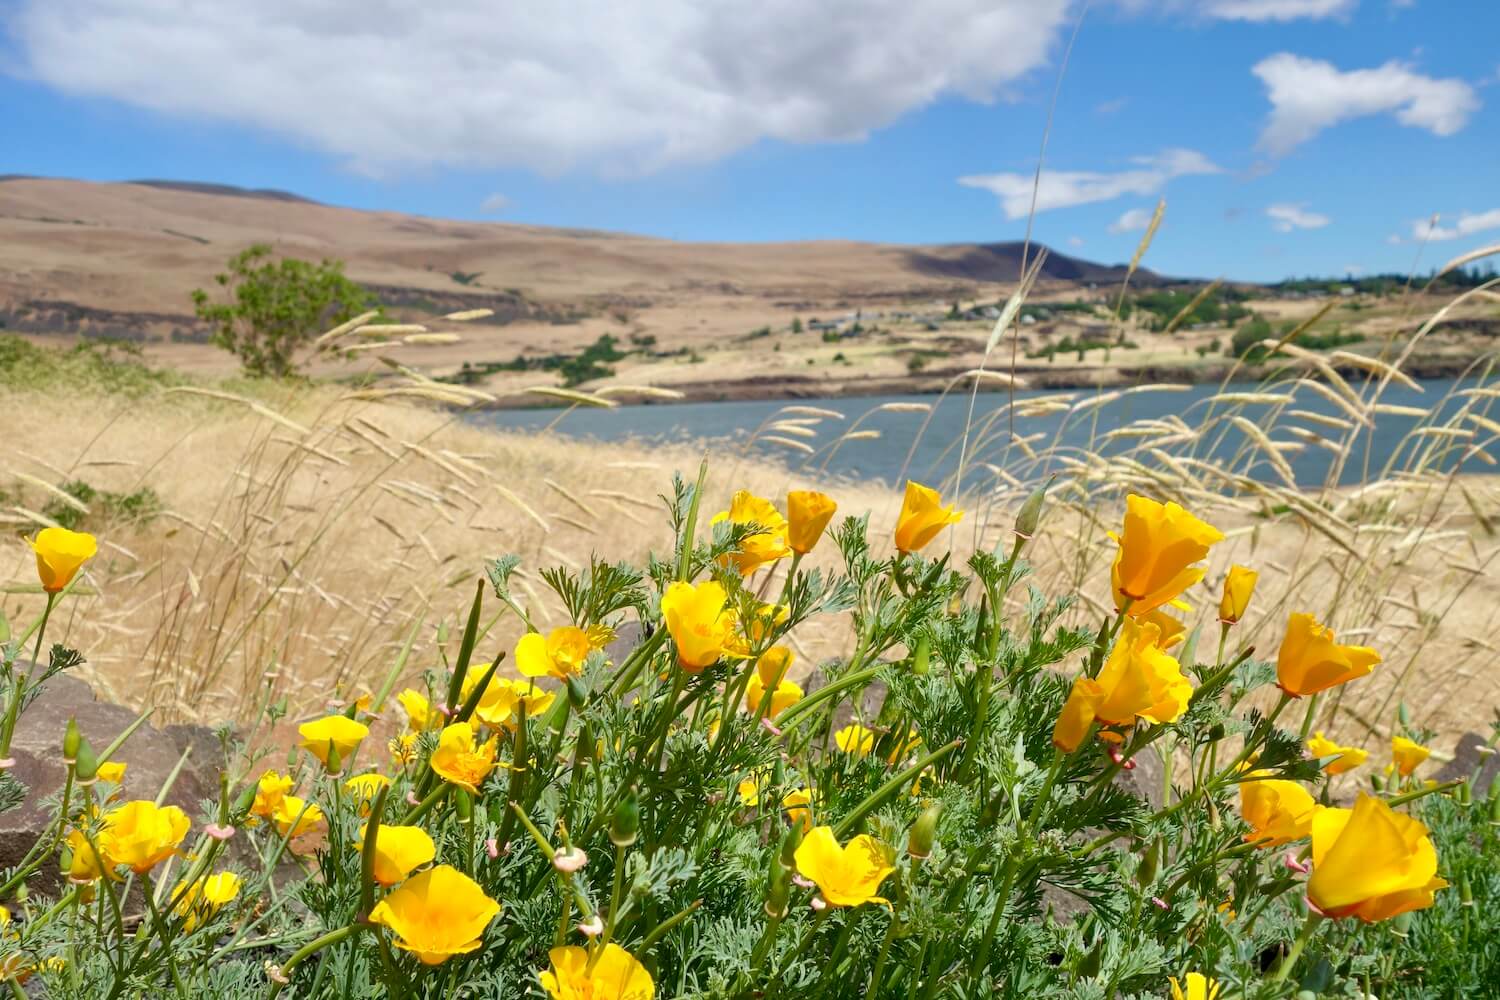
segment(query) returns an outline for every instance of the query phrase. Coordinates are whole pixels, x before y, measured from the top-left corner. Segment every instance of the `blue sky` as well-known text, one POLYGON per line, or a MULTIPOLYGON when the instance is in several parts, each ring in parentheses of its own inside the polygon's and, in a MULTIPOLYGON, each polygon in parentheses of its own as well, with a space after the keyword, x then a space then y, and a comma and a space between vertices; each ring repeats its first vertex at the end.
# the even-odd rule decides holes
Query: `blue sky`
POLYGON ((1095 0, 1087 7, 1069 0, 768 0, 755 6, 726 0, 565 0, 529 8, 472 0, 420 5, 409 0, 152 0, 0 0, 0 104, 5 122, 0 171, 106 180, 164 177, 287 189, 328 203, 439 216, 632 231, 691 240, 853 239, 916 243, 1020 239, 1047 111, 1074 23, 1084 18, 1062 85, 1047 152, 1035 237, 1061 251, 1109 262, 1128 258, 1158 197, 1168 208, 1147 264, 1167 273, 1266 280, 1297 274, 1425 268, 1500 237, 1500 3, 1422 0, 1095 0))

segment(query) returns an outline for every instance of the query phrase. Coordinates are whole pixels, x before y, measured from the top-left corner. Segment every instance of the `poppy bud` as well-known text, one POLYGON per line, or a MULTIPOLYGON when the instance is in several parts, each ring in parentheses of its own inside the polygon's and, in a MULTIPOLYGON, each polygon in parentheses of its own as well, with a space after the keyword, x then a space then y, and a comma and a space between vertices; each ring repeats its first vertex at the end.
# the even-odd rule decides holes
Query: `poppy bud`
POLYGON ((924 809, 910 831, 907 848, 908 854, 915 859, 925 859, 931 855, 934 843, 938 821, 942 807, 940 803, 932 803, 924 809))
POLYGON ((473 799, 469 792, 462 788, 454 788, 457 817, 461 823, 468 824, 473 823, 473 799))
POLYGON ((70 717, 68 721, 63 740, 63 758, 65 763, 70 765, 76 762, 82 736, 75 719, 70 717))
POLYGON ((1050 478, 1048 483, 1039 487, 1031 493, 1023 503, 1017 515, 1014 530, 1019 539, 1028 540, 1034 535, 1038 527, 1044 504, 1047 490, 1050 483, 1050 478))
POLYGON ((1459 888, 1461 905, 1471 908, 1474 904, 1474 900, 1472 888, 1470 881, 1467 875, 1461 875, 1459 878, 1459 888))
POLYGON ((328 746, 327 754, 325 764, 326 771, 330 775, 340 775, 342 764, 341 756, 336 745, 330 740, 328 746))
POLYGON ((1396 916, 1392 921, 1392 931, 1398 936, 1404 938, 1409 937, 1410 929, 1414 919, 1414 913, 1411 911, 1407 911, 1396 916))
POLYGON ((1094 944, 1081 958, 1076 970, 1079 977, 1087 979, 1096 977, 1101 970, 1105 941, 1105 937, 1101 934, 1099 938, 1094 944))
POLYGON ((1372 774, 1370 777, 1372 788, 1376 793, 1383 791, 1385 783, 1381 776, 1377 774, 1372 774))
POLYGON ((569 702, 575 710, 581 710, 587 706, 589 699, 589 692, 581 677, 570 673, 566 679, 566 683, 569 702))
POLYGON ((10 640, 11 634, 10 626, 8 620, 1 609, 0 611, 0 644, 4 644, 10 640))
POLYGON ((1410 712, 1408 707, 1404 701, 1399 703, 1397 712, 1399 721, 1403 728, 1409 729, 1410 725, 1410 712))
POLYGON ((930 672, 931 640, 928 634, 924 632, 919 638, 912 659, 912 671, 914 675, 925 676, 930 672))
POLYGON ((1136 873, 1137 884, 1144 888, 1155 881, 1159 865, 1161 846, 1161 841, 1159 837, 1153 840, 1138 865, 1136 873))
POLYGON ((92 784, 96 778, 98 767, 98 759, 88 740, 80 735, 79 744, 76 756, 75 771, 75 780, 81 786, 87 786, 92 784))
POLYGON ((1500 797, 1491 798, 1490 807, 1490 817, 1489 821, 1491 826, 1500 826, 1500 797))
POLYGON ((610 841, 617 847, 628 847, 637 841, 640 819, 640 806, 639 797, 635 789, 631 788, 617 806, 612 817, 609 832, 610 841))
POLYGON ((1295 994, 1295 1000, 1317 1000, 1317 994, 1315 991, 1308 989, 1304 989, 1295 994))
POLYGON ((1470 805, 1472 801, 1470 786, 1468 781, 1464 781, 1455 788, 1455 798, 1459 805, 1466 807, 1470 805))
POLYGON ((795 852, 801 844, 803 833, 803 823, 792 823, 783 837, 781 845, 780 860, 781 865, 789 870, 795 867, 795 852))
POLYGON ((777 859, 772 861, 772 867, 765 906, 765 912, 772 919, 779 920, 785 917, 788 911, 791 883, 791 871, 777 859))

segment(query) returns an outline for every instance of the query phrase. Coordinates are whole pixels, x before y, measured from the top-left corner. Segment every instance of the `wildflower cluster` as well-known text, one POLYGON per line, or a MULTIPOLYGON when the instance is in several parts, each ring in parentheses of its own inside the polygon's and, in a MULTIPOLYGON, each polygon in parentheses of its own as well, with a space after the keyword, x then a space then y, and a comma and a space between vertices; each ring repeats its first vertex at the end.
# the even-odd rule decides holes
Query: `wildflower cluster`
MULTIPOLYGON (((1411 935, 1420 911, 1499 892, 1493 869, 1500 789, 1423 782, 1424 737, 1403 717, 1387 771, 1352 787, 1369 751, 1341 742, 1337 715, 1317 730, 1319 696, 1379 668, 1378 651, 1344 643, 1310 613, 1292 612, 1273 665, 1232 641, 1254 601, 1255 570, 1235 565, 1218 588, 1217 629, 1191 619, 1220 532, 1177 504, 1130 495, 1109 578, 1116 609, 1090 631, 1059 626, 1070 600, 1021 590, 1046 493, 1027 500, 1010 541, 959 566, 924 554, 962 514, 930 488, 911 482, 892 538, 872 540, 863 517, 832 526, 837 503, 819 492, 791 492, 783 507, 745 492, 706 517, 702 474, 666 500, 676 547, 641 570, 595 560, 581 572, 541 571, 568 618, 540 622, 512 588, 519 560, 495 559, 474 595, 451 662, 440 645, 421 681, 398 691, 414 638, 376 690, 298 726, 299 745, 276 767, 228 738, 219 795, 195 815, 156 800, 121 801, 119 744, 96 750, 74 725, 60 736, 67 776, 46 832, 0 887, 1 910, 0 975, 13 985, 35 976, 55 995, 564 998, 1061 996, 1289 997, 1300 991, 1396 995, 1421 980, 1423 954, 1385 945, 1365 929, 1386 922, 1411 935), (794 650, 796 635, 852 624, 852 649, 804 689, 794 650), (491 651, 492 597, 526 629, 517 643, 491 651), (48 868, 65 874, 60 897, 44 902, 27 888, 48 868), (836 546, 841 570, 803 569, 804 556, 836 546), (1422 813, 1431 808, 1457 848, 1446 857, 1422 813), (1137 765, 1157 759, 1160 788, 1142 788, 1137 765), (1276 725, 1291 705, 1303 708, 1300 735, 1276 725)), ((46 606, 33 628, 36 663, 51 612, 96 550, 92 537, 50 527, 33 540, 46 606)), ((29 675, 6 628, 2 757, 37 686, 79 657, 59 646, 29 675)), ((1476 942, 1466 974, 1493 974, 1500 960, 1476 942)))

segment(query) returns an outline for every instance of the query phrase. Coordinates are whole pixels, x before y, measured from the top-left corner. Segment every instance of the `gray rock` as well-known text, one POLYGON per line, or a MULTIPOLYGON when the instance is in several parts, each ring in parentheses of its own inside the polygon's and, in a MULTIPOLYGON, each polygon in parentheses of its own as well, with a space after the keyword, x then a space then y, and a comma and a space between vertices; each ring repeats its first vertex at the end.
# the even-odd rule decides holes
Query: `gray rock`
MULTIPOLYGON (((96 752, 101 752, 138 717, 129 709, 97 700, 86 683, 64 675, 53 678, 20 718, 13 740, 11 776, 27 787, 26 799, 19 808, 0 814, 0 866, 14 866, 22 860, 46 828, 51 815, 41 804, 61 789, 66 774, 61 747, 68 720, 72 717, 96 752)), ((128 764, 121 793, 127 799, 155 799, 185 752, 189 753, 164 802, 183 808, 198 826, 203 820, 198 803, 218 795, 218 776, 224 762, 219 741, 212 730, 202 726, 174 725, 159 730, 147 723, 135 731, 112 759, 128 764)), ((33 891, 55 892, 61 881, 54 864, 45 864, 29 882, 33 891)))
POLYGON ((1479 798, 1487 795, 1491 784, 1500 773, 1500 754, 1482 752, 1488 745, 1487 741, 1478 734, 1470 732, 1460 737, 1453 750, 1453 759, 1445 764, 1434 778, 1441 782, 1469 778, 1477 773, 1479 779, 1473 783, 1471 791, 1479 798))

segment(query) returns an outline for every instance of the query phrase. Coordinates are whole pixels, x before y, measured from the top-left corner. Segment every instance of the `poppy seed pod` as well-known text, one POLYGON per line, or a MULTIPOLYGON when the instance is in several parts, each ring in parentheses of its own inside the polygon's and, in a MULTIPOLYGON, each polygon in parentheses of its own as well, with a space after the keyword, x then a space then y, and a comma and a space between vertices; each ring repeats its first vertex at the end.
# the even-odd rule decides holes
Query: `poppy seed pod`
POLYGON ((612 817, 609 832, 609 838, 616 847, 629 847, 637 841, 640 819, 640 806, 639 797, 635 789, 631 788, 625 797, 617 806, 612 817))

